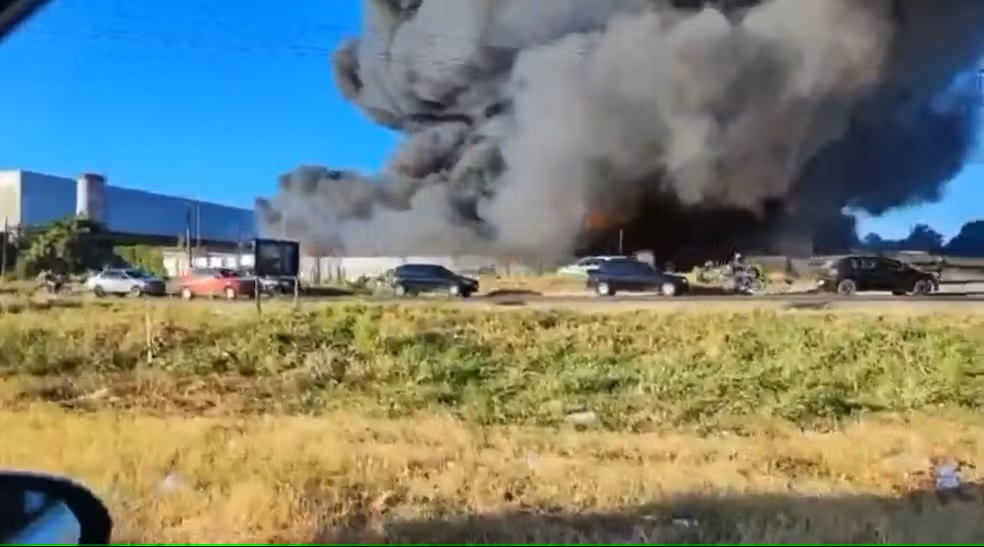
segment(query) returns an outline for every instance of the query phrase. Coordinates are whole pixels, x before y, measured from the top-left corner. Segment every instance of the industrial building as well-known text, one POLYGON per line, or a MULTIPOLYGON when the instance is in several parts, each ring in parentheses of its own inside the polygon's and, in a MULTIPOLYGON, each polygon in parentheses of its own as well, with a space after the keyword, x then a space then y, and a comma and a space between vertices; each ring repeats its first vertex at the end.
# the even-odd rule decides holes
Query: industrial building
POLYGON ((75 179, 20 170, 0 171, 0 221, 12 231, 40 226, 68 216, 75 215, 98 222, 113 234, 132 241, 171 245, 188 236, 194 241, 213 246, 235 244, 255 237, 256 225, 253 210, 109 185, 102 175, 84 174, 75 179))

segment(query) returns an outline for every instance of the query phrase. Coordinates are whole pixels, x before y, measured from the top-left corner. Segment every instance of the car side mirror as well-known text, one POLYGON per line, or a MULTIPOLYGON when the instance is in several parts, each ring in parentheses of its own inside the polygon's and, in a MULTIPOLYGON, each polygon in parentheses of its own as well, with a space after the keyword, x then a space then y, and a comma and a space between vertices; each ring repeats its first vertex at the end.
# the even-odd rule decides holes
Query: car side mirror
POLYGON ((111 539, 112 521, 109 512, 101 500, 84 486, 64 477, 26 472, 0 472, 0 544, 44 544, 107 545, 111 539))

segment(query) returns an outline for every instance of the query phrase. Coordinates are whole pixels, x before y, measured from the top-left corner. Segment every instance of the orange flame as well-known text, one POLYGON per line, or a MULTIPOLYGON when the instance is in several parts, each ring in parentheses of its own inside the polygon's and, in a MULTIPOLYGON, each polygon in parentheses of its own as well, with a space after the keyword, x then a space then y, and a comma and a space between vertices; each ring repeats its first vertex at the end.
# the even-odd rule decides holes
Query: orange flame
POLYGON ((584 226, 587 231, 592 232, 600 232, 616 228, 623 223, 623 219, 613 215, 598 210, 589 211, 585 216, 584 221, 584 226))

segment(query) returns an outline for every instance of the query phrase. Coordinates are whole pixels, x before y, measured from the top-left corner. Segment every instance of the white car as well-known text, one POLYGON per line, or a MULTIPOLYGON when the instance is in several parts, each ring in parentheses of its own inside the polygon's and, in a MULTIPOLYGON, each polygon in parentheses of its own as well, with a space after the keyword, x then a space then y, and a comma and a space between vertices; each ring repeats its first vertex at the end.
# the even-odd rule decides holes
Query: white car
POLYGON ((89 276, 86 282, 86 288, 98 297, 110 294, 140 296, 147 295, 164 296, 166 292, 166 285, 163 280, 136 269, 107 269, 89 276))
POLYGON ((590 271, 594 270, 603 262, 615 259, 625 259, 628 257, 620 256, 594 256, 583 258, 572 264, 563 267, 558 270, 559 274, 565 275, 582 276, 586 277, 590 271))

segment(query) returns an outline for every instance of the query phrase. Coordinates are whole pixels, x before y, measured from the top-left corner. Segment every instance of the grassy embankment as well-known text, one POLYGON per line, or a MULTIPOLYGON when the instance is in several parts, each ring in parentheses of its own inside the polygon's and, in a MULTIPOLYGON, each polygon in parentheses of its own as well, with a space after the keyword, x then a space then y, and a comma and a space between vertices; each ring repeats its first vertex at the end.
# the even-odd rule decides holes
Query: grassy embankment
POLYGON ((113 506, 120 541, 309 541, 313 540, 466 541, 971 541, 984 537, 979 502, 947 504, 904 496, 916 487, 934 449, 984 461, 984 427, 974 413, 984 406, 984 317, 944 315, 918 318, 783 313, 779 312, 587 315, 564 312, 493 313, 446 308, 337 306, 304 315, 268 314, 261 319, 188 306, 118 305, 0 314, 1 465, 66 472, 91 484, 113 506))

